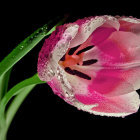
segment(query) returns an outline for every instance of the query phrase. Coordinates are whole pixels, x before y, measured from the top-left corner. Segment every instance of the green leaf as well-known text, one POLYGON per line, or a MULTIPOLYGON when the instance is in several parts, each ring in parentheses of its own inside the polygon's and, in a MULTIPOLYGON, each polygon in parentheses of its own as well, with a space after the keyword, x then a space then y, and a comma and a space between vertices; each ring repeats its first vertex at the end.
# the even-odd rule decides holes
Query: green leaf
POLYGON ((8 108, 7 112, 6 113, 6 131, 8 131, 8 129, 17 111, 22 103, 30 92, 36 85, 31 85, 29 86, 28 86, 21 90, 20 92, 14 99, 8 108))
POLYGON ((2 114, 3 113, 2 115, 1 113, 0 119, 1 117, 0 123, 0 127, 1 125, 0 130, 0 139, 2 139, 6 140, 6 135, 10 125, 13 119, 16 114, 17 111, 22 103, 30 92, 36 85, 35 83, 34 85, 32 85, 28 86, 21 90, 20 90, 18 95, 16 96, 15 97, 9 106, 7 112, 6 110, 6 115, 3 110, 2 114))
POLYGON ((0 111, 1 109, 1 108, 5 108, 10 99, 14 96, 21 92, 24 88, 28 86, 40 84, 45 83, 47 82, 42 81, 39 79, 37 74, 34 75, 34 76, 23 81, 19 83, 12 88, 7 92, 3 98, 0 103, 0 111))
POLYGON ((0 101, 5 94, 7 92, 9 80, 11 72, 11 70, 10 68, 7 72, 0 77, 0 101))
POLYGON ((15 64, 24 56, 35 46, 45 37, 47 32, 48 32, 47 27, 47 25, 43 26, 42 28, 40 28, 28 37, 17 46, 8 56, 4 58, 4 59, 0 64, 0 76, 6 72, 15 64))
POLYGON ((59 21, 56 25, 51 22, 51 21, 47 24, 37 30, 32 34, 20 43, 11 53, 0 62, 0 77, 5 73, 15 64, 31 50, 46 36, 50 34, 55 30, 56 26, 60 25, 61 24, 65 21, 67 17, 64 17, 63 19, 59 21), (50 26, 52 27, 54 28, 50 28, 50 26))
POLYGON ((47 82, 42 81, 39 79, 37 74, 36 74, 30 78, 27 79, 19 83, 9 90, 2 99, 0 103, 0 124, 2 124, 2 125, 5 130, 3 133, 7 133, 9 127, 18 109, 24 100, 30 92, 36 85, 45 83, 47 82), (13 96, 15 96, 12 102, 8 107, 7 112, 5 109, 7 104, 13 96), (5 110, 6 112, 6 117, 5 114, 5 110))

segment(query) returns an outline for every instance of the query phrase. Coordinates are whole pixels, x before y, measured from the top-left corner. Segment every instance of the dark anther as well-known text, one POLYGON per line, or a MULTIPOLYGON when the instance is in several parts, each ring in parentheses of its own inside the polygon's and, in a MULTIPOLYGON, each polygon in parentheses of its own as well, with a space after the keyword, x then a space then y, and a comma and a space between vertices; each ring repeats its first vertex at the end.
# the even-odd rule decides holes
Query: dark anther
POLYGON ((70 74, 75 75, 74 71, 68 67, 67 68, 66 66, 65 71, 70 74))
POLYGON ((89 60, 83 61, 83 66, 90 65, 95 63, 99 60, 95 59, 93 59, 89 60))
POLYGON ((65 55, 59 60, 61 61, 65 61, 65 55))
POLYGON ((78 76, 78 77, 83 78, 88 80, 92 80, 90 79, 92 78, 87 75, 79 71, 70 69, 69 67, 66 67, 65 70, 67 73, 78 76))
POLYGON ((73 55, 74 52, 78 49, 80 45, 75 47, 74 47, 69 50, 68 55, 73 55))
POLYGON ((83 73, 76 70, 73 70, 76 76, 89 80, 92 80, 90 79, 92 78, 87 75, 83 73))
POLYGON ((89 46, 77 52, 76 55, 78 55, 89 50, 93 48, 95 46, 89 46))

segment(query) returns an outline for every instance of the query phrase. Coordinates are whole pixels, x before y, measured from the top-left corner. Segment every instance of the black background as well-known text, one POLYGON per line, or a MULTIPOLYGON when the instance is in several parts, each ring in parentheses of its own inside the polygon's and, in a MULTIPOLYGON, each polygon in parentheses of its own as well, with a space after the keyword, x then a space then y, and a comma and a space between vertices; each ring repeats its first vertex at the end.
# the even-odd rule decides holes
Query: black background
MULTIPOLYGON (((66 103, 61 99, 55 95, 53 93, 50 87, 46 84, 42 85, 38 85, 29 95, 21 106, 14 119, 9 130, 7 140, 17 140, 24 139, 28 140, 33 139, 54 139, 56 136, 58 140, 62 138, 69 139, 67 138, 76 139, 76 135, 78 138, 86 136, 86 139, 92 139, 109 138, 113 139, 116 138, 120 138, 129 136, 134 138, 136 135, 140 121, 140 112, 129 116, 125 118, 113 118, 97 116, 81 111, 79 111, 74 107, 66 103)), ((86 1, 65 1, 61 2, 49 1, 43 2, 39 1, 29 2, 24 1, 14 2, 6 2, 1 4, 0 13, 1 30, 0 61, 19 43, 26 37, 38 28, 42 26, 47 23, 51 19, 55 18, 58 16, 62 16, 68 13, 70 16, 68 20, 72 22, 79 18, 82 18, 87 16, 104 15, 119 15, 132 16, 140 18, 140 13, 139 6, 138 2, 131 1, 127 1, 123 3, 123 1, 111 1, 113 2, 105 1, 86 1)), ((37 61, 38 54, 42 46, 44 40, 43 40, 13 68, 11 77, 9 87, 11 87, 20 81, 29 77, 36 73, 37 61)))

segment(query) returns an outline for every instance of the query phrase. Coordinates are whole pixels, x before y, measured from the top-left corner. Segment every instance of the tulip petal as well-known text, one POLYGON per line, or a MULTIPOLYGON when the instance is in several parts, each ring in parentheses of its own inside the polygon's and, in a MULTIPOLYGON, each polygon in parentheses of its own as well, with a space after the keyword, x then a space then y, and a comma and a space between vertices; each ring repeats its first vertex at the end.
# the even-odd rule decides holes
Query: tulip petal
MULTIPOLYGON (((137 93, 136 92, 132 92, 127 94, 114 97, 107 97, 95 91, 87 91, 86 88, 86 84, 84 87, 84 82, 82 86, 81 87, 82 82, 80 81, 81 82, 73 81, 78 84, 74 85, 77 86, 79 85, 78 90, 75 91, 74 96, 67 94, 64 93, 64 88, 60 80, 58 80, 55 76, 48 84, 50 85, 54 93, 61 97, 63 99, 70 104, 74 105, 75 106, 79 109, 98 115, 105 116, 111 116, 118 117, 122 116, 123 117, 130 114, 134 113, 138 110, 140 103, 139 97, 137 93), (82 93, 85 92, 89 92, 85 94, 82 93), (74 98, 76 100, 70 100, 74 98), (76 92, 80 92, 80 94, 79 94, 76 92)), ((72 80, 76 80, 76 77, 75 79, 72 80)))
POLYGON ((138 19, 133 18, 123 17, 124 18, 119 18, 120 28, 119 30, 122 31, 132 32, 140 36, 140 20, 138 19))
POLYGON ((72 88, 66 77, 66 74, 64 70, 60 67, 58 68, 57 69, 58 72, 57 72, 55 77, 54 77, 49 81, 47 83, 52 89, 54 93, 63 99, 70 104, 74 104, 72 102, 74 98, 74 93, 72 88))
POLYGON ((78 33, 72 41, 71 40, 70 48, 77 46, 80 44, 81 44, 86 41, 93 32, 95 30, 99 27, 101 26, 105 28, 113 28, 114 30, 118 30, 120 25, 116 18, 115 18, 111 16, 95 16, 97 17, 92 17, 81 19, 75 22, 79 25, 79 29, 78 33))
POLYGON ((130 114, 137 112, 138 108, 139 108, 140 102, 138 94, 134 91, 135 92, 128 93, 128 94, 115 97, 105 97, 101 94, 97 92, 91 93, 93 94, 89 93, 88 95, 83 95, 79 94, 75 95, 75 96, 78 101, 75 105, 76 107, 83 110, 97 115, 106 116, 123 117, 130 114))
POLYGON ((112 33, 116 31, 116 29, 114 28, 102 27, 100 27, 96 29, 92 34, 90 38, 92 38, 91 41, 93 45, 98 45, 99 44, 108 38, 112 33))
POLYGON ((103 18, 101 17, 97 17, 95 20, 95 17, 89 17, 91 18, 87 18, 79 20, 76 22, 79 26, 79 28, 78 33, 72 41, 71 40, 70 48, 77 46, 80 44, 81 44, 87 40, 88 38, 96 28, 100 26, 105 22, 103 18))
MULTIPOLYGON (((99 54, 98 58, 97 58, 100 63, 100 65, 93 65, 96 67, 101 67, 101 70, 98 71, 95 78, 93 78, 93 82, 88 86, 91 87, 93 91, 94 90, 107 96, 114 96, 128 93, 140 88, 140 81, 138 77, 140 76, 140 55, 139 57, 140 51, 140 38, 134 34, 132 33, 125 32, 119 31, 117 31, 112 33, 108 39, 96 46, 99 50, 99 54)), ((89 53, 92 54, 94 53, 89 53)))

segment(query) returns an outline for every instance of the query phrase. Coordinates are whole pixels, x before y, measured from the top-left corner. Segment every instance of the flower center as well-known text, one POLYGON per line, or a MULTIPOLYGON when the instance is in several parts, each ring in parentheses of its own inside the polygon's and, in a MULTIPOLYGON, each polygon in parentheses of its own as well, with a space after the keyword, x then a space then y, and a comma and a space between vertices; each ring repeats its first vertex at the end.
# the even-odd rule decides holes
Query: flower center
POLYGON ((64 61, 60 61, 60 63, 59 64, 64 67, 68 67, 78 64, 82 65, 83 57, 84 53, 78 54, 80 55, 75 54, 71 54, 71 53, 73 50, 74 49, 69 49, 65 55, 64 58, 65 56, 64 61))
POLYGON ((88 79, 86 80, 91 80, 91 77, 86 74, 74 69, 71 69, 72 66, 76 65, 85 66, 90 65, 97 62, 97 59, 92 59, 84 61, 83 60, 83 59, 85 52, 93 48, 95 46, 87 46, 87 47, 82 44, 82 45, 77 46, 73 48, 69 48, 65 55, 60 59, 59 64, 63 67, 66 72, 72 75, 75 75, 81 78, 88 79))

